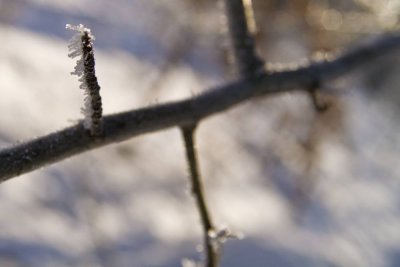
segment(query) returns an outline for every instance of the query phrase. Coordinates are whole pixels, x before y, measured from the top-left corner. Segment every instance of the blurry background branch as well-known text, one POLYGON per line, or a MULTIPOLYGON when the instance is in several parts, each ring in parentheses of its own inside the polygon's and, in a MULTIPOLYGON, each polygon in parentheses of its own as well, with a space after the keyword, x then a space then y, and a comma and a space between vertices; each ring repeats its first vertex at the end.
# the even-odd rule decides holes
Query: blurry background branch
POLYGON ((255 47, 255 42, 253 34, 256 30, 256 25, 253 12, 252 1, 250 0, 226 0, 225 2, 229 32, 231 39, 236 65, 240 75, 244 78, 255 74, 260 71, 264 70, 263 66, 264 66, 263 60, 258 56, 255 47))
POLYGON ((244 101, 252 98, 275 93, 289 92, 295 90, 304 90, 317 81, 323 86, 325 82, 332 80, 364 66, 375 63, 380 59, 400 49, 400 34, 391 34, 365 43, 351 49, 336 58, 325 56, 309 63, 284 67, 280 66, 278 71, 270 66, 268 75, 262 74, 230 84, 215 88, 197 96, 185 100, 168 103, 110 115, 104 117, 104 136, 100 138, 91 138, 80 123, 76 125, 54 133, 4 149, 0 153, 0 172, 1 182, 10 178, 39 168, 85 151, 112 143, 122 141, 143 134, 162 130, 170 127, 186 125, 200 120, 209 116, 226 110, 244 101))

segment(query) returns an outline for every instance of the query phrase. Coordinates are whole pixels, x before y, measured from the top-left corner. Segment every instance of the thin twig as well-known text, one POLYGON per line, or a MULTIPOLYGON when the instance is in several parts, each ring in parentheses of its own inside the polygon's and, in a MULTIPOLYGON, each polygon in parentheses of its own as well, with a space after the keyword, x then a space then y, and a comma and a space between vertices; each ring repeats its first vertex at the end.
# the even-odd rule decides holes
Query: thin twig
POLYGON ((209 90, 198 96, 188 99, 120 113, 103 117, 104 135, 99 138, 91 138, 84 129, 82 123, 69 127, 57 132, 4 149, 0 153, 0 181, 4 181, 10 178, 39 168, 77 154, 115 142, 119 142, 143 134, 158 131, 176 126, 181 126, 197 122, 207 117, 226 110, 244 101, 252 98, 275 93, 288 92, 298 90, 305 90, 316 81, 323 83, 347 74, 366 65, 375 63, 384 56, 397 51, 400 47, 400 34, 393 34, 362 45, 352 49, 335 59, 317 62, 312 62, 308 65, 288 70, 259 75, 230 84, 209 90))
POLYGON ((214 231, 214 227, 207 207, 202 183, 200 174, 199 169, 196 150, 194 137, 195 131, 196 126, 193 124, 188 126, 184 126, 181 128, 184 141, 185 145, 187 161, 189 166, 191 182, 192 193, 196 201, 198 208, 203 228, 206 263, 206 267, 214 267, 218 266, 218 255, 212 244, 209 234, 214 231))
POLYGON ((81 24, 76 26, 68 24, 66 24, 66 28, 78 32, 72 39, 69 48, 70 52, 68 56, 72 58, 79 57, 74 72, 71 72, 72 75, 77 75, 80 79, 81 83, 80 88, 84 90, 85 94, 84 107, 82 108, 82 112, 85 116, 84 125, 86 129, 90 130, 91 135, 96 137, 101 136, 103 132, 102 125, 102 102, 100 94, 100 89, 95 72, 95 62, 93 46, 94 35, 92 34, 90 29, 81 24))
POLYGON ((245 78, 264 70, 264 61, 256 54, 255 45, 253 34, 249 29, 249 24, 255 32, 255 23, 251 0, 225 0, 225 4, 229 28, 229 31, 231 38, 236 65, 238 67, 239 73, 243 78, 245 78))

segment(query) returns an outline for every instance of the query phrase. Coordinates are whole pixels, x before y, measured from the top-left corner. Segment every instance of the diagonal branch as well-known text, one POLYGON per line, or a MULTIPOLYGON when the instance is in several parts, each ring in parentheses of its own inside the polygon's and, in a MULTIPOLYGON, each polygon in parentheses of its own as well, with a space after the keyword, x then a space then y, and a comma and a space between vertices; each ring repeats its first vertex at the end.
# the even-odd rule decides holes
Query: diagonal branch
POLYGON ((400 33, 382 37, 374 41, 363 44, 350 50, 337 58, 325 61, 313 62, 306 66, 256 76, 207 91, 199 96, 188 99, 120 113, 106 116, 103 121, 104 131, 104 136, 97 138, 92 138, 85 130, 81 123, 51 134, 4 149, 0 153, 0 181, 4 181, 10 178, 39 168, 77 154, 115 142, 119 142, 143 134, 158 131, 172 127, 187 125, 228 109, 244 101, 252 98, 275 93, 287 92, 307 88, 316 81, 323 83, 345 75, 368 64, 373 64, 383 57, 395 52, 400 49, 400 33))

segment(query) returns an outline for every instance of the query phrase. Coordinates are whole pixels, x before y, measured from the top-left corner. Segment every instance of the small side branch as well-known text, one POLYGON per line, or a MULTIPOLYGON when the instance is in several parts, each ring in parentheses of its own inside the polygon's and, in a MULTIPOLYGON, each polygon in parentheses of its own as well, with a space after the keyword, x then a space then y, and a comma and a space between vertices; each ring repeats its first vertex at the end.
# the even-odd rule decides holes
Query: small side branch
POLYGON ((229 31, 232 43, 235 59, 240 75, 245 78, 260 72, 264 70, 264 61, 256 54, 255 41, 253 35, 255 31, 255 22, 251 0, 225 0, 225 4, 229 28, 229 31))
POLYGON ((72 58, 79 57, 74 72, 71 72, 72 75, 77 75, 81 83, 80 88, 84 90, 85 97, 84 101, 84 105, 81 110, 84 115, 84 119, 83 124, 86 129, 89 130, 91 135, 97 137, 103 135, 102 114, 102 102, 100 94, 100 89, 95 72, 95 62, 93 44, 94 37, 90 29, 85 27, 81 24, 76 26, 68 24, 67 23, 66 28, 78 32, 72 39, 68 47, 69 47, 70 52, 68 56, 72 58))
MULTIPOLYGON (((128 111, 103 117, 104 133, 100 138, 91 138, 81 123, 64 129, 60 131, 0 150, 0 182, 64 159, 77 154, 115 142, 120 142, 139 135, 162 130, 172 127, 186 125, 197 122, 207 117, 224 111, 252 98, 273 94, 300 90, 304 90, 317 81, 324 83, 349 74, 353 71, 368 65, 375 64, 385 56, 392 55, 400 50, 400 34, 394 34, 381 37, 353 48, 340 56, 321 61, 311 62, 306 65, 300 65, 295 68, 288 68, 266 74, 261 74, 226 85, 211 89, 198 96, 179 101, 128 111)), ((323 86, 317 90, 323 91, 323 86)))
POLYGON ((193 124, 189 126, 183 126, 181 129, 185 145, 186 155, 187 160, 190 172, 191 184, 192 193, 196 201, 200 216, 203 228, 206 263, 207 267, 218 267, 218 254, 211 241, 209 234, 215 231, 206 203, 205 196, 200 174, 199 169, 195 145, 194 135, 196 126, 193 124))
POLYGON ((316 82, 310 86, 309 89, 309 94, 313 105, 315 110, 318 112, 322 112, 326 111, 329 107, 328 103, 319 100, 318 95, 318 89, 320 86, 319 82, 318 81, 314 81, 316 82))

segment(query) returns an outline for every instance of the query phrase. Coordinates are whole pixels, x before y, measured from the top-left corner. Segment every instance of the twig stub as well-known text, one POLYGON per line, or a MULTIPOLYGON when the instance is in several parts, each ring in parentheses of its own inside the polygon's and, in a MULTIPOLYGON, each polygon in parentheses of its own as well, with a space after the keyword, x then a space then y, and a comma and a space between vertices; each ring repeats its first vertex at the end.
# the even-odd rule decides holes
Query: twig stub
POLYGON ((83 124, 86 130, 90 130, 91 136, 100 136, 103 134, 102 111, 102 103, 100 93, 100 87, 97 81, 97 78, 95 74, 95 63, 93 47, 93 43, 94 37, 90 29, 85 27, 81 24, 76 26, 67 24, 65 28, 79 32, 71 39, 71 42, 68 47, 70 51, 68 55, 69 57, 74 58, 80 56, 75 67, 74 72, 71 72, 72 75, 77 75, 81 83, 80 88, 84 90, 85 93, 84 106, 81 110, 84 116, 83 124))

